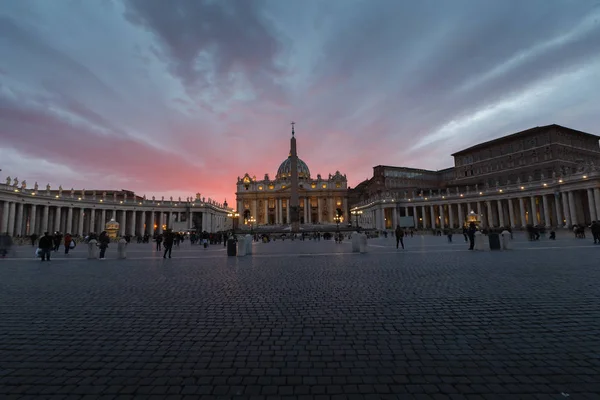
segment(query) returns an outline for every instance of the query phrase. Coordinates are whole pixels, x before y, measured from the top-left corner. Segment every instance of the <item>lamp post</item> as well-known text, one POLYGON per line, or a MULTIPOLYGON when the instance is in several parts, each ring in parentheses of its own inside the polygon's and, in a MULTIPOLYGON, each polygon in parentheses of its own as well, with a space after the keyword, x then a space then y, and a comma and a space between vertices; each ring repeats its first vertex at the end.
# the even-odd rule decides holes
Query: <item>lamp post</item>
POLYGON ((251 231, 251 235, 253 235, 253 225, 256 221, 256 220, 252 215, 248 220, 249 225, 250 223, 251 231))
POLYGON ((235 235, 235 220, 239 217, 239 213, 235 212, 235 210, 231 212, 226 215, 230 218, 232 218, 232 231, 235 235))
POLYGON ((337 228, 337 232, 339 232, 339 224, 341 220, 341 217, 336 215, 334 218, 334 220, 336 223, 337 228))
POLYGON ((350 212, 355 216, 356 222, 356 228, 359 229, 359 215, 362 215, 363 213, 363 211, 361 210, 354 210, 350 212))

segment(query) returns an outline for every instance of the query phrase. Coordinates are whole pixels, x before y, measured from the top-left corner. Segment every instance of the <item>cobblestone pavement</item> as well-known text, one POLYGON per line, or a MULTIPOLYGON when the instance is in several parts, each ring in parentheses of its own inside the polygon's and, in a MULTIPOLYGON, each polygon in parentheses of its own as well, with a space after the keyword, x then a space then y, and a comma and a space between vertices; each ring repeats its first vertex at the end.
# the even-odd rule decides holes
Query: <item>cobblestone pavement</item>
POLYGON ((349 245, 329 242, 280 242, 254 245, 257 256, 228 259, 220 246, 205 250, 183 246, 175 251, 173 259, 164 260, 144 246, 132 245, 128 260, 84 260, 84 249, 79 247, 69 259, 59 255, 50 263, 29 258, 30 248, 19 249, 22 258, 0 260, 0 399, 216 399, 220 398, 293 399, 447 399, 598 399, 600 394, 600 271, 597 245, 568 238, 552 243, 515 240, 516 250, 505 252, 468 252, 461 242, 451 244, 433 236, 407 239, 407 251, 396 251, 392 239, 372 240, 369 254, 351 254, 349 245))

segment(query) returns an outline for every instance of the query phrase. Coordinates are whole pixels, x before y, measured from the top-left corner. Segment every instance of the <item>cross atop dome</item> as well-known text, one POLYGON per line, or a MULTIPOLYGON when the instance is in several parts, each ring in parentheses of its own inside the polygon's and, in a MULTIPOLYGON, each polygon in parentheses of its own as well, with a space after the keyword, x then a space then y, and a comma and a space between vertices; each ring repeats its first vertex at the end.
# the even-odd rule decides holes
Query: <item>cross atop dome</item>
POLYGON ((291 122, 292 128, 292 134, 293 138, 295 134, 294 128, 294 125, 297 124, 293 121, 291 122))

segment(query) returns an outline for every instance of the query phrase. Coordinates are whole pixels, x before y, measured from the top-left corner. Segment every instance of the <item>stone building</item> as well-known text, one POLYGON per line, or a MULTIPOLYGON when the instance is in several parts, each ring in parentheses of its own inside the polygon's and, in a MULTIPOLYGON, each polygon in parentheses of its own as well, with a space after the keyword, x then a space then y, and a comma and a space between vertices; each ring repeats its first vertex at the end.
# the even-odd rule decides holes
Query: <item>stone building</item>
POLYGON ((556 227, 588 224, 600 217, 600 149, 598 136, 557 125, 550 125, 530 129, 476 145, 453 154, 456 166, 439 171, 432 171, 399 167, 375 166, 373 177, 350 190, 349 196, 353 213, 364 228, 391 229, 399 222, 399 216, 411 216, 415 227, 426 229, 460 228, 469 212, 474 211, 479 217, 484 227, 523 227, 529 224, 556 227))
MULTIPOLYGON (((247 173, 237 179, 236 194, 237 210, 239 214, 239 227, 252 225, 257 226, 278 226, 290 224, 291 174, 291 155, 280 164, 274 179, 270 179, 269 173, 264 175, 264 179, 260 180, 247 173)), ((347 211, 348 207, 347 198, 347 178, 338 171, 323 178, 320 174, 313 178, 307 164, 298 158, 297 164, 298 178, 298 188, 301 225, 321 225, 336 224, 335 218, 339 208, 342 213, 340 224, 348 219, 347 211)))
POLYGON ((228 229, 232 222, 227 219, 227 204, 222 205, 212 200, 200 198, 198 193, 195 198, 180 199, 147 199, 127 190, 74 190, 64 191, 60 188, 52 191, 49 185, 43 190, 38 189, 37 184, 32 188, 27 188, 25 181, 19 185, 18 180, 7 178, 6 182, 0 185, 0 232, 7 232, 12 236, 25 236, 58 231, 75 235, 83 235, 92 232, 98 233, 105 229, 105 224, 111 220, 119 222, 120 236, 161 233, 167 228, 182 230, 200 229, 212 232, 228 229))

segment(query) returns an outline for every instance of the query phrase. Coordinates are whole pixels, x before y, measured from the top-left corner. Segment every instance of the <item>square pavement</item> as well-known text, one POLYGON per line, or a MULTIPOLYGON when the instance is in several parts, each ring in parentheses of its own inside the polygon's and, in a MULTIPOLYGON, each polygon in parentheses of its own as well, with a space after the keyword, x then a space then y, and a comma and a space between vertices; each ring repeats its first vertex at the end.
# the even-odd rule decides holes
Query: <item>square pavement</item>
POLYGON ((173 259, 163 259, 150 244, 129 244, 127 260, 116 260, 116 244, 108 248, 108 260, 87 260, 84 244, 65 257, 62 248, 49 263, 33 258, 33 247, 18 247, 11 258, 0 260, 0 399, 387 399, 600 399, 600 245, 561 233, 558 240, 529 242, 516 233, 513 250, 501 252, 468 252, 461 234, 451 243, 444 237, 414 235, 405 239, 406 250, 396 250, 394 238, 370 240, 368 254, 352 254, 350 243, 337 244, 332 241, 281 241, 253 244, 254 256, 228 258, 222 245, 206 249, 186 243, 173 250, 173 259))

